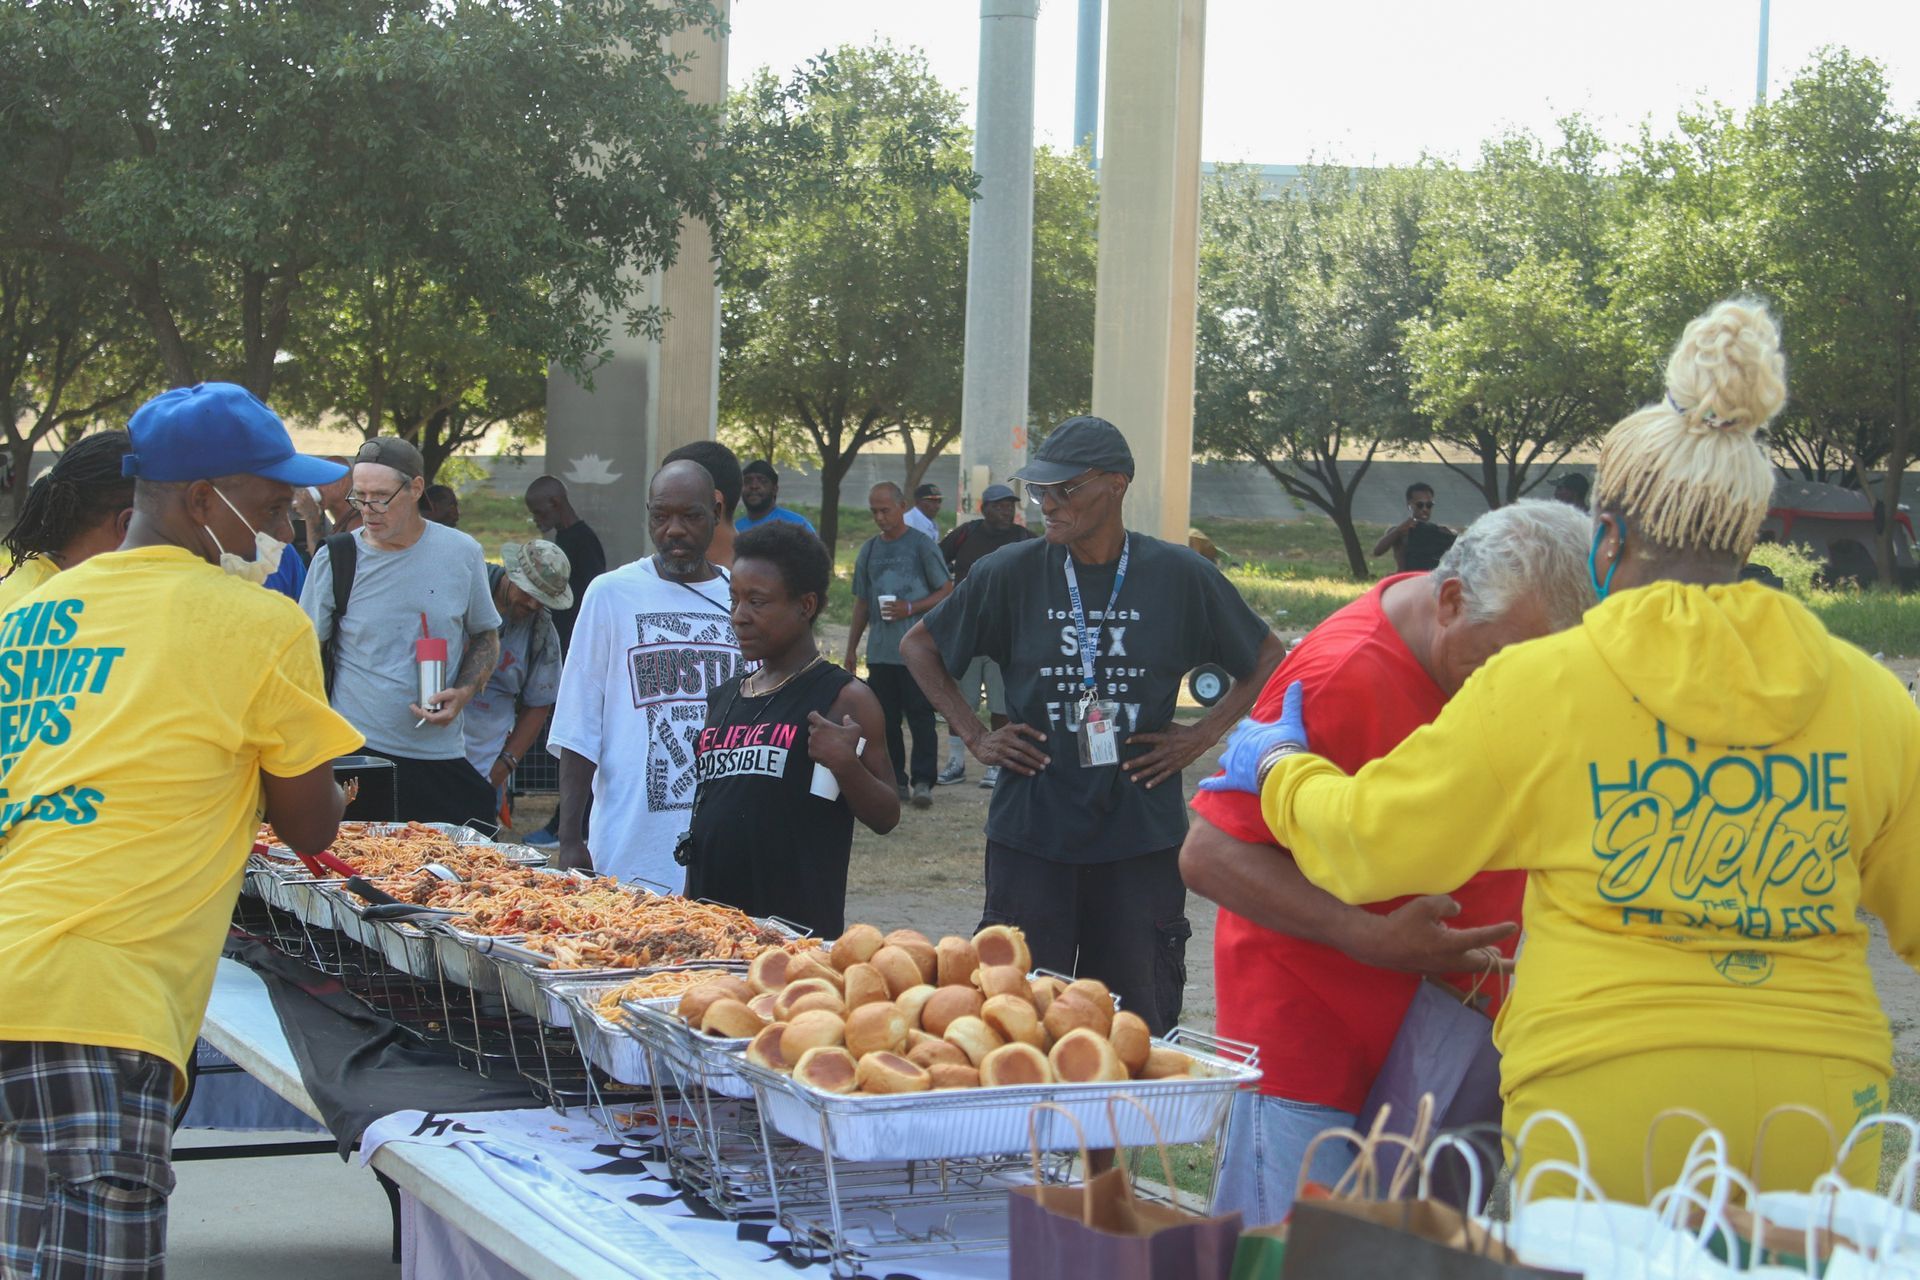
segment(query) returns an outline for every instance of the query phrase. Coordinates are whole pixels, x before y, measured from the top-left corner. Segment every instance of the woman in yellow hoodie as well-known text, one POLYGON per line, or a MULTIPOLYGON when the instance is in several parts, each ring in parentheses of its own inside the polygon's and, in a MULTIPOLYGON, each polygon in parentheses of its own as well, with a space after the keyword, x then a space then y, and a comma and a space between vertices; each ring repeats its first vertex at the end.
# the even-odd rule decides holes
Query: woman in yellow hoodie
MULTIPOLYGON (((1642 1153, 1654 1118, 1669 1107, 1696 1110, 1727 1135, 1735 1162, 1746 1165, 1760 1117, 1783 1102, 1812 1106, 1841 1131, 1886 1105, 1891 1039, 1867 966, 1868 929, 1856 907, 1878 915, 1902 958, 1920 963, 1920 712, 1895 677, 1782 592, 1735 580, 1769 506, 1774 474, 1755 437, 1786 399, 1777 327, 1759 305, 1729 301, 1689 324, 1667 367, 1667 396, 1612 428, 1598 466, 1591 572, 1600 602, 1575 629, 1504 650, 1473 676, 1434 722, 1352 777, 1312 753, 1296 723, 1242 724, 1210 786, 1258 792, 1272 832, 1312 881, 1352 904, 1452 889, 1484 869, 1529 872, 1516 984, 1496 1023, 1509 1131, 1545 1108, 1567 1112, 1584 1132, 1596 1178, 1610 1197, 1643 1199, 1642 1153)), ((1779 1123, 1764 1153, 1763 1185, 1805 1189, 1832 1161, 1825 1137, 1806 1119, 1779 1123)), ((1669 1123, 1655 1133, 1655 1186, 1673 1181, 1691 1132, 1669 1123)), ((1871 1186, 1878 1141, 1858 1147, 1844 1172, 1871 1186)), ((1572 1155, 1554 1136, 1538 1136, 1526 1159, 1572 1155)))

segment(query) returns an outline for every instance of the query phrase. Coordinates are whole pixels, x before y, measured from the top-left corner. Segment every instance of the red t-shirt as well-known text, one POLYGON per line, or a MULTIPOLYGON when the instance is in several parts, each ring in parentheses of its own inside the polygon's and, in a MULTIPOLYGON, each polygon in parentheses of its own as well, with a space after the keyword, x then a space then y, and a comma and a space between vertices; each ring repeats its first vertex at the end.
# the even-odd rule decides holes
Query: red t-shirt
MULTIPOLYGON (((1215 932, 1217 1023, 1220 1035, 1259 1046, 1262 1093, 1357 1113, 1381 1067, 1421 978, 1367 966, 1330 947, 1268 930, 1222 907, 1215 932)), ((1301 681, 1310 749, 1352 774, 1437 717, 1446 698, 1388 620, 1380 603, 1386 587, 1419 574, 1392 576, 1312 630, 1288 656, 1262 691, 1251 715, 1261 721, 1277 720, 1287 686, 1301 681)), ((1451 893, 1463 910, 1447 923, 1462 928, 1519 919, 1525 885, 1524 871, 1479 874, 1451 893)), ((1219 830, 1249 843, 1275 844, 1254 794, 1201 791, 1191 807, 1219 830)), ((1367 905, 1365 909, 1385 915, 1409 899, 1367 905)))

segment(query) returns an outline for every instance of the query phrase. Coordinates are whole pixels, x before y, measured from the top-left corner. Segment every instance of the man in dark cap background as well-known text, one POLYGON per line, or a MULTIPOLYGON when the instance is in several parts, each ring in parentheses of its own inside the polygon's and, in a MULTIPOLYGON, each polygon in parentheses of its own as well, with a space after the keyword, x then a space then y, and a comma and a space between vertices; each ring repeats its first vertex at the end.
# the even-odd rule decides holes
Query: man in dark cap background
POLYGON ((906 525, 923 534, 936 543, 940 542, 942 536, 937 521, 943 502, 943 496, 938 486, 931 483, 924 483, 915 488, 913 504, 905 512, 906 525))
POLYGON ((768 521, 798 524, 811 532, 816 532, 815 527, 804 515, 778 505, 779 477, 773 465, 768 460, 753 460, 743 468, 741 498, 744 513, 734 522, 735 532, 745 532, 768 521))
POLYGON ((1185 547, 1126 530, 1122 508, 1135 464, 1120 430, 1101 418, 1075 417, 1056 426, 1015 479, 1024 480, 1044 519, 1044 538, 1014 544, 972 565, 966 580, 901 641, 906 667, 982 763, 1003 768, 988 814, 983 922, 1020 926, 1038 966, 1099 976, 1159 1035, 1176 1023, 1183 1001, 1188 923, 1177 857, 1187 826, 1180 771, 1208 750, 1244 713, 1284 654, 1284 646, 1213 565, 1185 547), (1004 672, 1009 723, 991 731, 978 722, 954 680, 982 655, 1004 672), (1235 676, 1232 688, 1200 721, 1183 725, 1173 719, 1182 679, 1194 667, 1211 661, 1235 676))
MULTIPOLYGON (((1007 484, 991 484, 981 495, 981 518, 955 527, 938 545, 956 582, 964 581, 974 564, 1000 548, 1032 538, 1033 532, 1016 522, 1017 498, 1007 484)), ((1004 684, 999 667, 986 657, 976 657, 959 679, 958 686, 969 707, 976 710, 984 693, 992 729, 1008 724, 1004 684)), ((965 744, 957 729, 949 725, 948 758, 937 780, 940 785, 954 785, 966 779, 965 744)), ((999 767, 989 766, 980 787, 991 790, 998 782, 999 767)))
POLYGON ((1575 472, 1569 472, 1553 480, 1553 499, 1576 507, 1583 512, 1588 510, 1589 480, 1585 475, 1575 472))
POLYGON ((465 706, 483 689, 498 659, 500 616, 494 605, 481 546, 464 532, 427 520, 421 512, 424 462, 415 446, 397 436, 368 439, 355 456, 349 500, 363 517, 361 529, 327 538, 314 558, 300 601, 331 658, 331 705, 367 737, 367 752, 393 761, 399 819, 460 823, 491 818, 495 811, 493 788, 467 761, 462 719, 465 706), (445 642, 444 687, 438 695, 421 704, 415 643, 424 636, 445 642), (347 575, 344 608, 335 590, 335 572, 347 575))

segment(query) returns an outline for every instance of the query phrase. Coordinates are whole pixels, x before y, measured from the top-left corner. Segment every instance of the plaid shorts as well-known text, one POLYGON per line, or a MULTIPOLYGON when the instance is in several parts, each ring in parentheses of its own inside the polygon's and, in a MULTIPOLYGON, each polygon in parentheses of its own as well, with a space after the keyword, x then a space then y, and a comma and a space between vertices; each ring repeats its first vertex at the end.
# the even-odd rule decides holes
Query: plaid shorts
POLYGON ((163 1276, 166 1203, 175 1181, 169 1161, 174 1067, 146 1052, 65 1043, 0 1041, 0 1276, 7 1280, 118 1280, 163 1276))

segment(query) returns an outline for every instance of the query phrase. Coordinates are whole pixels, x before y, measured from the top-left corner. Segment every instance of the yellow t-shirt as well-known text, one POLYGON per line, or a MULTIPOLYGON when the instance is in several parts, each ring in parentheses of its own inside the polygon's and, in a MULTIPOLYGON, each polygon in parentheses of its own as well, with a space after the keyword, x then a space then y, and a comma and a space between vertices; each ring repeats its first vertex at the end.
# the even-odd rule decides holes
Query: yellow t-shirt
POLYGON ((58 565, 44 555, 36 555, 21 561, 4 579, 0 579, 0 615, 9 611, 27 595, 55 577, 60 571, 58 565))
POLYGON ((363 739, 326 704, 315 632, 292 600, 230 575, 177 547, 103 553, 70 570, 0 620, 0 1014, 0 1039, 78 1043, 147 1051, 184 1069, 204 1016, 216 964, 262 809, 261 771, 292 778, 356 749, 363 739))
POLYGON ((1580 1068, 1648 1049, 1758 1049, 1850 1060, 1885 1073, 1890 1067, 1890 1033, 1866 964, 1868 930, 1855 908, 1879 915, 1897 954, 1920 963, 1920 712, 1895 677, 1784 594, 1753 583, 1710 587, 1660 583, 1614 595, 1569 631, 1504 650, 1471 678, 1436 720, 1351 777, 1311 754, 1282 759, 1262 788, 1263 815, 1309 879, 1350 903, 1452 889, 1482 869, 1528 871, 1517 979, 1496 1027, 1507 1094, 1537 1075, 1580 1068))

